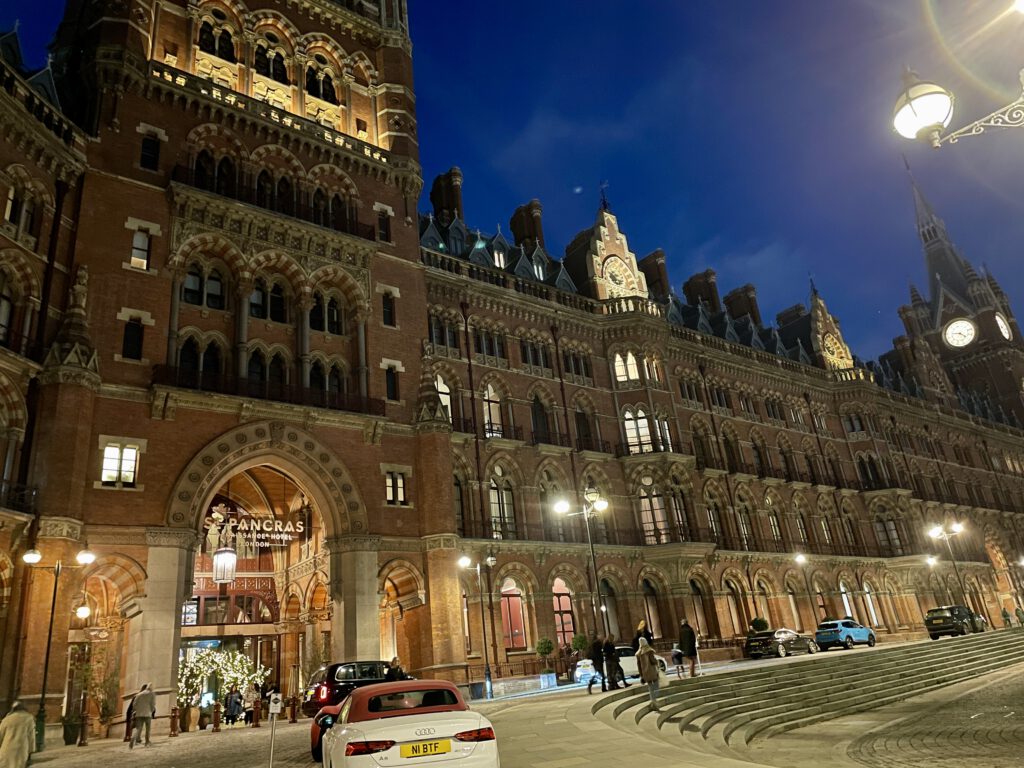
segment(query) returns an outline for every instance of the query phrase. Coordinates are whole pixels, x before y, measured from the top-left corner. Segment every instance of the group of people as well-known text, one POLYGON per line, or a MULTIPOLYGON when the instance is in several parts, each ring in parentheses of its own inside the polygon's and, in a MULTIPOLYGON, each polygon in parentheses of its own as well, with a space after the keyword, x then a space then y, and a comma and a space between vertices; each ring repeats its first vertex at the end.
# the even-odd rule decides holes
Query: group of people
POLYGON ((261 694, 254 684, 250 683, 243 694, 234 686, 227 695, 224 705, 224 720, 226 725, 235 726, 241 716, 244 725, 252 725, 254 718, 255 707, 260 705, 261 699, 261 694))
MULTIPOLYGON (((592 694, 594 685, 599 681, 603 692, 629 686, 620 663, 614 635, 595 638, 590 648, 589 658, 594 668, 587 687, 588 694, 592 694)), ((657 699, 663 673, 653 646, 653 635, 644 620, 638 624, 632 643, 640 680, 647 685, 652 709, 660 712, 657 699)), ((678 677, 682 677, 684 661, 688 662, 691 677, 696 677, 698 636, 685 617, 680 624, 678 644, 673 650, 673 658, 678 677)))

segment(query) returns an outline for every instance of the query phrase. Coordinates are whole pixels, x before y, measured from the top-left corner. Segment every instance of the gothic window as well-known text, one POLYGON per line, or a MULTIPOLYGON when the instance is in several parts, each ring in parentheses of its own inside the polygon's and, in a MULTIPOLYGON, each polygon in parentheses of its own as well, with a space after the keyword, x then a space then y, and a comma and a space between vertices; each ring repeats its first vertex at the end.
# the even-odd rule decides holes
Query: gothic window
POLYGON ((507 266, 506 253, 499 249, 494 251, 494 266, 500 269, 505 269, 507 266))
POLYGON ((271 175, 267 170, 263 170, 258 174, 256 185, 256 193, 255 198, 257 206, 269 209, 273 207, 274 195, 274 183, 271 175))
POLYGON ((214 55, 217 55, 217 43, 214 32, 213 27, 210 22, 204 21, 201 25, 198 40, 200 51, 214 55))
POLYGON ((452 400, 451 390, 441 375, 437 374, 435 378, 435 387, 437 391, 439 399, 448 417, 449 421, 453 419, 452 400))
POLYGON ((267 48, 263 45, 258 45, 255 52, 254 59, 254 67, 257 74, 270 77, 270 61, 267 48))
POLYGON ((293 195, 292 186, 287 177, 282 176, 278 181, 276 187, 276 199, 278 212, 288 215, 293 213, 294 200, 293 195))
POLYGON ((550 432, 549 415, 544 403, 540 400, 539 396, 535 394, 531 406, 531 416, 533 432, 535 442, 546 443, 550 442, 550 432))
POLYGON ((650 452, 652 448, 650 425, 646 412, 642 407, 638 407, 635 411, 631 408, 625 408, 623 419, 627 445, 627 450, 630 455, 650 452))
POLYGON ((209 344, 202 354, 203 380, 216 382, 220 375, 222 366, 221 363, 221 353, 218 344, 209 344))
POLYGON ((804 544, 807 544, 809 540, 809 534, 805 518, 802 513, 798 513, 795 517, 795 523, 798 537, 798 541, 804 544))
POLYGON ((328 376, 327 385, 329 394, 337 396, 345 393, 347 389, 346 384, 347 380, 342 370, 337 366, 332 366, 328 376))
POLYGON ((182 300, 186 303, 201 306, 203 301, 203 280, 201 272, 197 266, 193 266, 188 269, 182 285, 182 300))
POLYGON ((667 543, 671 540, 663 496, 659 493, 650 476, 644 476, 641 480, 641 485, 638 492, 641 528, 645 544, 653 545, 667 543))
POLYGON ((905 554, 900 535, 899 528, 896 521, 891 519, 882 519, 874 521, 874 529, 879 546, 884 556, 889 557, 901 556, 905 554))
POLYGON ((769 527, 771 532, 773 541, 780 544, 783 540, 781 528, 777 513, 771 512, 768 516, 769 527))
POLYGON ((667 451, 672 451, 673 448, 668 419, 664 418, 658 418, 657 422, 662 450, 667 451))
POLYGON ((503 629, 503 635, 506 651, 525 650, 528 644, 527 639, 523 596, 521 590, 514 580, 508 578, 502 583, 501 596, 501 613, 503 629))
POLYGON ((826 545, 831 546, 832 542, 832 537, 831 530, 828 523, 828 519, 822 516, 819 521, 820 525, 822 542, 823 541, 826 545))
POLYGON ((194 170, 194 182, 197 187, 204 190, 213 191, 215 183, 215 163, 211 154, 206 150, 202 150, 197 155, 194 170))
POLYGON ((338 300, 334 298, 330 298, 327 303, 326 314, 326 329, 329 334, 340 334, 344 332, 341 309, 338 300))
POLYGON ((249 301, 249 313, 251 317, 264 320, 267 316, 267 308, 268 298, 264 280, 258 279, 255 283, 249 301))
POLYGON ((318 293, 313 293, 313 303, 310 309, 309 324, 311 330, 321 331, 325 331, 325 308, 322 295, 318 293))
POLYGON ((178 366, 181 373, 192 375, 199 373, 200 363, 200 354, 197 342, 193 338, 189 338, 184 343, 179 351, 178 366))
POLYGON ((576 632, 572 604, 572 595, 566 584, 561 578, 555 578, 552 588, 556 646, 562 648, 571 645, 576 632))
POLYGON ((648 578, 642 581, 642 591, 644 603, 644 610, 647 626, 655 638, 659 638, 663 636, 658 605, 658 598, 656 589, 648 578))
POLYGON ((503 436, 501 403, 499 395, 492 384, 488 384, 484 393, 483 402, 485 433, 485 437, 499 437, 503 436))
POLYGON ((740 538, 740 543, 743 550, 750 550, 755 549, 752 523, 749 510, 744 506, 737 511, 738 527, 740 538))
POLYGON ((310 370, 310 389, 320 393, 326 391, 326 374, 323 365, 320 361, 314 361, 310 370))
POLYGON ((685 380, 681 380, 679 383, 680 396, 684 399, 692 403, 699 403, 701 399, 697 385, 693 381, 685 380))
POLYGON ((283 323, 287 322, 287 305, 283 287, 276 282, 271 288, 269 296, 269 319, 275 322, 283 323))
POLYGON ((216 177, 216 190, 218 194, 227 197, 235 198, 236 190, 236 175, 233 161, 227 157, 223 157, 219 162, 217 166, 216 177))
POLYGON ((328 210, 329 210, 327 197, 323 190, 317 188, 312 196, 312 204, 311 208, 313 223, 322 226, 326 225, 328 220, 328 210))
POLYGON ((272 54, 271 69, 271 77, 276 81, 285 85, 289 85, 289 80, 283 55, 280 53, 272 54))
POLYGON ((312 66, 308 66, 306 71, 305 82, 306 83, 305 87, 306 91, 309 95, 317 98, 321 98, 321 84, 316 71, 312 66))
POLYGON ((516 527, 514 497, 510 480, 506 475, 502 467, 498 464, 495 468, 489 484, 489 498, 491 533, 492 537, 496 539, 516 539, 516 527))
POLYGON ((466 536, 465 523, 465 500, 462 482, 456 474, 453 478, 453 509, 456 525, 456 532, 463 536, 466 536))
POLYGON ((727 466, 728 469, 733 472, 739 471, 741 464, 741 458, 740 449, 736 437, 730 433, 726 433, 723 437, 723 443, 727 466))
POLYGON ((208 308, 217 310, 221 310, 225 307, 223 286, 223 282, 218 270, 212 270, 206 280, 206 296, 205 303, 208 308))
POLYGON ((534 277, 538 280, 543 280, 545 276, 544 262, 539 258, 533 262, 533 267, 534 277))
POLYGON ((720 541, 722 527, 721 522, 721 513, 717 502, 713 499, 707 499, 707 512, 708 530, 713 541, 720 541))
POLYGON ((255 350, 250 354, 247 366, 248 379, 253 383, 260 383, 266 381, 266 368, 265 359, 261 351, 255 350))
POLYGON ((278 354, 273 356, 269 365, 267 378, 271 393, 276 394, 282 393, 287 382, 287 366, 282 355, 278 354))
POLYGON ((220 58, 231 63, 236 63, 235 50, 234 44, 231 33, 226 29, 221 31, 217 39, 217 50, 216 55, 220 58))
POLYGON ((328 103, 334 105, 338 105, 338 99, 333 81, 330 74, 324 73, 322 80, 321 93, 321 98, 328 103))

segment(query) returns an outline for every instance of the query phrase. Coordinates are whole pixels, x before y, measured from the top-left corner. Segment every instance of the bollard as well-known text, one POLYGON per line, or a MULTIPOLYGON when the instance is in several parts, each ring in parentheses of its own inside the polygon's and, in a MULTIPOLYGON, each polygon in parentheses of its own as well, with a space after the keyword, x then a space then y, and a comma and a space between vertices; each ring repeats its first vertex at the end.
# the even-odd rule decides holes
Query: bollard
POLYGON ((220 702, 218 701, 214 703, 213 720, 213 727, 212 732, 216 733, 220 732, 221 715, 220 702))
POLYGON ((82 715, 79 736, 77 744, 78 747, 88 746, 88 732, 90 724, 90 718, 87 709, 84 709, 82 715))
POLYGON ((262 710, 262 701, 259 698, 254 702, 252 720, 252 728, 261 728, 260 718, 262 710))
POLYGON ((179 711, 177 706, 171 707, 170 737, 177 737, 179 734, 179 711))
POLYGON ((290 706, 289 723, 297 723, 297 696, 292 696, 290 700, 290 706))

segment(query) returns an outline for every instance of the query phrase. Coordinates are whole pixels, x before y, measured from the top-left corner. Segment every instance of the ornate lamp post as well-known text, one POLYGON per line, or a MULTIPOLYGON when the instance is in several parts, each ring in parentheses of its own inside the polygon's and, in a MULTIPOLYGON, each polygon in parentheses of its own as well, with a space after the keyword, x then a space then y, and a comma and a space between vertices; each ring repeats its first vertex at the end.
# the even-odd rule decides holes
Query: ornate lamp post
MULTIPOLYGON (((461 568, 475 570, 478 580, 478 586, 480 597, 481 629, 481 642, 483 650, 485 669, 485 698, 489 699, 493 698, 492 683, 492 675, 487 646, 487 630, 484 605, 484 591, 482 571, 480 561, 475 564, 469 556, 462 556, 457 563, 461 568)), ((489 574, 490 569, 496 564, 497 560, 494 556, 489 556, 484 559, 483 564, 487 569, 489 574)))
POLYGON ((569 501, 563 498, 556 501, 554 507, 556 513, 572 517, 580 515, 584 518, 590 554, 591 566, 593 574, 591 597, 595 631, 599 624, 598 615, 598 604, 603 618, 603 624, 606 635, 610 634, 610 627, 605 603, 598 579, 598 570, 591 526, 591 519, 598 514, 607 510, 609 502, 601 496, 599 490, 590 485, 583 493, 584 506, 581 510, 573 512, 569 501))
MULTIPOLYGON (((52 643, 53 628, 59 579, 64 566, 61 560, 57 560, 53 566, 39 566, 42 559, 42 553, 37 549, 33 548, 23 553, 22 560, 33 569, 53 571, 54 576, 46 647, 45 651, 40 698, 36 716, 36 751, 43 751, 45 744, 45 732, 46 716, 45 707, 49 662, 52 643)), ((96 555, 86 548, 77 553, 76 560, 79 566, 87 566, 95 561, 96 555)))
POLYGON ((812 631, 817 627, 818 621, 816 605, 813 599, 810 581, 806 566, 808 562, 807 556, 802 553, 797 553, 793 560, 800 566, 804 576, 805 581, 805 585, 812 623, 812 631))
MULTIPOLYGON (((951 546, 950 539, 964 531, 964 525, 957 522, 952 524, 948 530, 943 526, 935 526, 928 531, 929 536, 933 539, 940 539, 944 541, 947 547, 958 583, 960 587, 964 606, 972 610, 972 625, 977 632, 973 615, 973 609, 968 603, 965 585, 951 546)), ((935 564, 929 558, 929 565, 935 564)))

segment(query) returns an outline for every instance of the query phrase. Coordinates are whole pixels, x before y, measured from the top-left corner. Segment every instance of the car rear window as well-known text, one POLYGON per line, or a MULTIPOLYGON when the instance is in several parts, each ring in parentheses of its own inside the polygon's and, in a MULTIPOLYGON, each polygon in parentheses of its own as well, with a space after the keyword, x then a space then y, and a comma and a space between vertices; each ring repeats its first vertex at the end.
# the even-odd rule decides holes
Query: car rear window
POLYGON ((762 639, 775 637, 775 631, 766 631, 764 632, 757 632, 750 635, 751 639, 756 638, 762 639))
POLYGON ((312 674, 309 680, 308 686, 314 686, 322 682, 326 675, 327 669, 321 668, 312 674))
POLYGON ((458 699, 453 692, 447 689, 423 689, 369 697, 367 704, 367 710, 371 713, 381 713, 401 711, 408 711, 423 708, 454 705, 458 703, 458 699))
POLYGON ((952 615, 949 609, 932 609, 927 612, 927 617, 949 617, 952 615))
POLYGON ((624 647, 617 647, 616 649, 617 653, 620 658, 626 658, 634 656, 635 654, 634 650, 630 647, 622 646, 624 647))
POLYGON ((826 630, 834 630, 838 628, 837 623, 831 622, 827 622, 819 624, 818 630, 828 631, 826 630))

